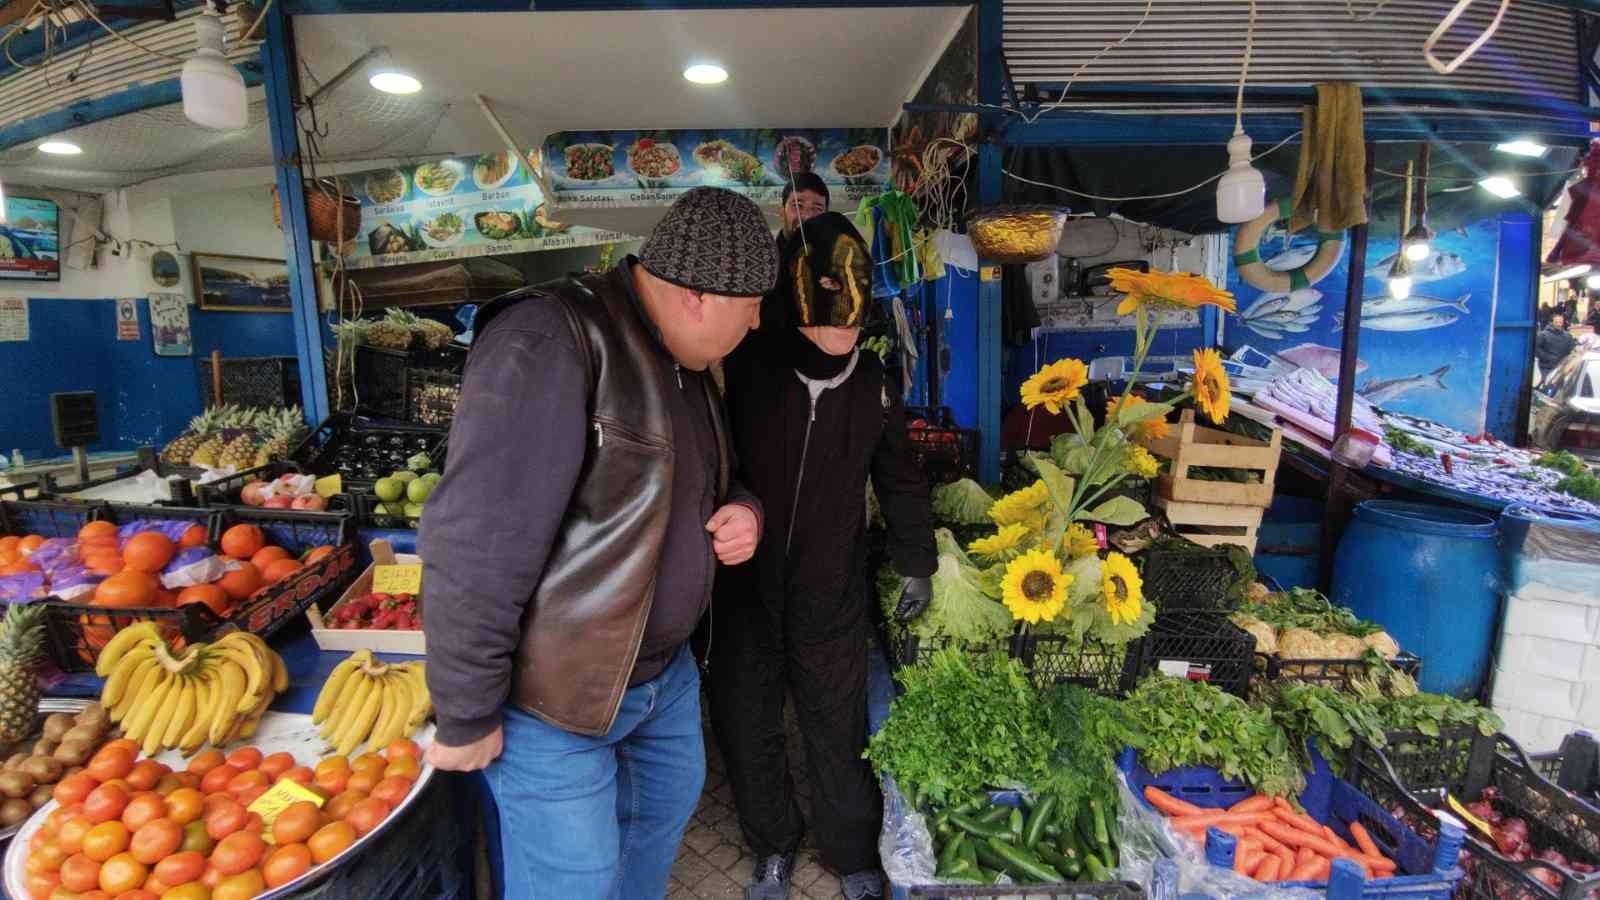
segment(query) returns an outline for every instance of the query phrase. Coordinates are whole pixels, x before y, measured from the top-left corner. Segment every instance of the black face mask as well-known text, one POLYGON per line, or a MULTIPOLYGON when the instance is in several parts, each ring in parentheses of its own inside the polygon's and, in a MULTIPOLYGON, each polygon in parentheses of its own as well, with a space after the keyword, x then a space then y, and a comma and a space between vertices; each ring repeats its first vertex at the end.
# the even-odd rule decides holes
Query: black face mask
POLYGON ((871 300, 872 259, 866 245, 846 216, 830 212, 814 217, 803 224, 798 232, 788 237, 784 250, 784 284, 790 295, 797 326, 858 327, 865 324, 871 300))

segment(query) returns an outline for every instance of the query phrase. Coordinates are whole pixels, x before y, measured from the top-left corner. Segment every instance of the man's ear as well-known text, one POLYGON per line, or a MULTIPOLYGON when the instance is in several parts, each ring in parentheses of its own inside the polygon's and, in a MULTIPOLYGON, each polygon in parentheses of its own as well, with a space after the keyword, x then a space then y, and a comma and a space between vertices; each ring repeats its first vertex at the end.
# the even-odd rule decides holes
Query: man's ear
POLYGON ((686 314, 694 321, 698 323, 702 320, 706 301, 703 292, 686 289, 683 289, 680 302, 686 314))

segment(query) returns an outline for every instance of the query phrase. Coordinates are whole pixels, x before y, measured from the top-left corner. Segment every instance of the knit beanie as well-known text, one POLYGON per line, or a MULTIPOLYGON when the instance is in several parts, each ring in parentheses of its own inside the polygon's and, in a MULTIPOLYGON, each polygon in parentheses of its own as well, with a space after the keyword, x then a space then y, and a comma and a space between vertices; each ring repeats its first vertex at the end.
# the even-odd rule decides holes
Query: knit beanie
POLYGON ((674 203, 640 250, 640 262, 652 275, 682 287, 723 296, 758 297, 770 292, 776 284, 780 261, 776 242, 757 204, 742 195, 723 188, 701 187, 687 192, 674 203))

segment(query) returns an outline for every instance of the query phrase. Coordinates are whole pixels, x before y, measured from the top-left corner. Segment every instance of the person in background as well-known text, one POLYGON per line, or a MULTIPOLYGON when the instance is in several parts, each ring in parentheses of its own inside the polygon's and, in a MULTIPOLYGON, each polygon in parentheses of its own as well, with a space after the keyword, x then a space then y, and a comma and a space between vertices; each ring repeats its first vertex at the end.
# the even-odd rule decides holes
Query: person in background
POLYGON ((1540 330, 1536 338, 1535 354, 1538 365, 1540 382, 1547 378, 1577 345, 1577 340, 1566 330, 1567 319, 1564 312, 1558 311, 1551 315, 1545 327, 1540 330))
POLYGON ((865 492, 869 477, 887 523, 889 557, 908 584, 895 615, 910 619, 926 608, 937 563, 927 485, 910 452, 903 408, 876 355, 856 348, 871 302, 871 260, 864 242, 845 217, 827 212, 806 222, 785 242, 782 281, 773 296, 789 307, 791 324, 754 332, 725 362, 729 416, 742 479, 763 505, 766 527, 753 562, 724 569, 718 578, 708 688, 712 723, 724 757, 742 830, 757 860, 747 899, 778 900, 787 897, 795 856, 805 829, 794 795, 785 747, 784 695, 793 696, 815 803, 812 829, 824 865, 841 875, 843 894, 852 900, 883 895, 877 848, 882 798, 863 754, 866 742, 866 674, 870 604, 877 601, 866 592, 865 492))
POLYGON ((826 183, 813 171, 793 175, 783 189, 780 217, 784 237, 792 236, 802 223, 829 210, 831 197, 826 183))
POLYGON ((441 770, 484 770, 499 811, 508 898, 663 898, 682 833, 700 797, 705 771, 697 666, 686 643, 709 604, 717 561, 734 566, 751 558, 761 531, 761 504, 731 476, 735 466, 720 399, 704 371, 758 324, 761 296, 772 288, 780 264, 776 245, 757 205, 730 190, 699 187, 677 200, 639 252, 609 271, 515 291, 480 310, 451 435, 449 464, 421 525, 429 683, 439 728, 426 758, 441 770))

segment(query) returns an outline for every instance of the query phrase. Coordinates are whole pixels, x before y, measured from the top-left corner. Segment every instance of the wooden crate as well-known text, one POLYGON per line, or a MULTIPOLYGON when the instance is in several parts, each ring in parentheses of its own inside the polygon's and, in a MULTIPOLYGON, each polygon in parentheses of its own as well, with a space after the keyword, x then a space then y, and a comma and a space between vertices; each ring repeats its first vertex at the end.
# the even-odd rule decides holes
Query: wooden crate
MULTIPOLYGON (((1156 506, 1164 511, 1168 520, 1179 535, 1195 543, 1210 547, 1226 544, 1240 545, 1253 555, 1257 544, 1258 532, 1265 508, 1257 506, 1172 500, 1159 495, 1155 500, 1156 506)), ((1212 482, 1198 482, 1202 484, 1215 484, 1212 482)))
POLYGON ((1275 428, 1269 441, 1262 441, 1195 424, 1193 410, 1184 410, 1179 424, 1164 438, 1141 442, 1150 452, 1171 461, 1170 471, 1159 478, 1156 492, 1166 500, 1208 504, 1225 504, 1264 508, 1272 504, 1276 473, 1281 453, 1281 432, 1275 428), (1221 468, 1240 471, 1260 478, 1259 484, 1196 479, 1190 476, 1191 467, 1221 468))

